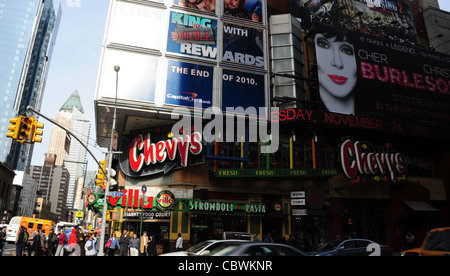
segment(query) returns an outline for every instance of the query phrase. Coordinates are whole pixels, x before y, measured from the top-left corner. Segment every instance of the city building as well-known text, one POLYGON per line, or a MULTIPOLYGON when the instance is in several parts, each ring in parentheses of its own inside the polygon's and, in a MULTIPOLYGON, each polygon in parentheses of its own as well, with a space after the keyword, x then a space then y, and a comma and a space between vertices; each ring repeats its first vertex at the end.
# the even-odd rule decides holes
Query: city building
POLYGON ((14 208, 8 208, 10 207, 9 203, 14 189, 13 185, 13 181, 15 174, 14 170, 4 163, 0 161, 0 224, 6 224, 11 216, 14 208))
MULTIPOLYGON (((87 167, 87 151, 77 140, 68 136, 65 130, 55 125, 52 128, 48 152, 56 155, 55 166, 65 166, 70 174, 70 179, 67 196, 67 209, 74 209, 74 203, 78 177, 84 177, 84 172, 87 167)), ((84 111, 78 91, 74 91, 63 105, 55 116, 54 120, 68 129, 82 141, 84 145, 87 145, 89 139, 90 127, 90 120, 84 115, 84 111)))
MULTIPOLYGON (((327 241, 352 237, 364 237, 390 246, 395 252, 406 248, 405 236, 409 230, 420 242, 428 229, 449 224, 449 205, 450 177, 445 169, 449 162, 448 136, 450 129, 448 111, 449 77, 446 70, 450 57, 433 45, 422 15, 423 8, 418 1, 385 1, 399 5, 391 5, 381 1, 302 1, 248 0, 235 7, 227 1, 210 1, 205 5, 187 4, 183 1, 156 1, 136 2, 112 0, 108 19, 95 99, 97 142, 102 148, 117 144, 121 154, 113 157, 112 166, 117 172, 118 185, 108 199, 112 208, 107 229, 119 232, 125 228, 141 236, 142 230, 154 235, 160 252, 168 252, 180 232, 187 245, 195 233, 202 240, 222 237, 226 231, 248 232, 262 240, 269 236, 277 242, 296 236, 297 246, 309 252, 327 241), (113 140, 113 123, 118 141, 113 140)), ((99 212, 102 193, 90 192, 85 199, 91 210, 99 212)), ((427 1, 429 8, 437 8, 437 2, 427 1)))
POLYGON ((32 177, 37 184, 37 192, 44 202, 48 202, 51 207, 49 211, 56 221, 66 221, 68 216, 67 200, 68 188, 69 190, 70 173, 66 167, 56 165, 56 154, 46 153, 44 164, 43 166, 31 166, 32 177))
MULTIPOLYGON (((0 73, 0 88, 3 94, 0 104, 3 111, 0 117, 0 128, 4 131, 8 130, 9 119, 18 115, 25 115, 27 106, 31 106, 38 110, 40 110, 47 72, 47 68, 51 59, 52 50, 57 34, 61 12, 59 1, 27 0, 20 0, 16 1, 5 1, 0 8, 1 17, 0 22, 0 33, 3 41, 0 47, 0 58, 3 62, 0 73)), ((24 171, 30 166, 33 149, 33 145, 17 143, 6 137, 2 136, 0 140, 0 160, 5 162, 16 170, 24 171)))

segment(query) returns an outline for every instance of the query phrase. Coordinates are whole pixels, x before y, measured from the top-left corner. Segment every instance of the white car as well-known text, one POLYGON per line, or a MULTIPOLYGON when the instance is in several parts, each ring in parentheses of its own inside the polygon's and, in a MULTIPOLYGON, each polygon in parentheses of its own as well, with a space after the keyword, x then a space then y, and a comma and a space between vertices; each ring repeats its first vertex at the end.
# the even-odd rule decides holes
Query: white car
POLYGON ((236 244, 247 243, 251 241, 245 240, 208 240, 199 243, 189 248, 188 250, 184 251, 180 251, 162 254, 158 256, 195 256, 208 255, 220 250, 225 247, 230 245, 231 244, 236 244))

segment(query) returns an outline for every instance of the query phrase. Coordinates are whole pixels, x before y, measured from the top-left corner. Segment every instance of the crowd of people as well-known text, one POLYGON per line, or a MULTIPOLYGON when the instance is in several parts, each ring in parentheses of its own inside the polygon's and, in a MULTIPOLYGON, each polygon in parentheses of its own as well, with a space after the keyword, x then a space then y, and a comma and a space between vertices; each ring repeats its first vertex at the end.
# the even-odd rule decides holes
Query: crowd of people
MULTIPOLYGON (((76 228, 72 229, 70 235, 67 236, 65 231, 61 229, 51 229, 47 237, 45 231, 41 229, 34 231, 22 226, 19 229, 15 243, 16 247, 15 256, 97 256, 100 248, 100 235, 94 231, 86 231, 81 228, 76 228)), ((148 236, 146 231, 139 239, 135 233, 131 237, 126 229, 120 237, 121 238, 117 238, 115 233, 105 239, 104 253, 108 256, 156 256, 156 245, 153 236, 148 236)))

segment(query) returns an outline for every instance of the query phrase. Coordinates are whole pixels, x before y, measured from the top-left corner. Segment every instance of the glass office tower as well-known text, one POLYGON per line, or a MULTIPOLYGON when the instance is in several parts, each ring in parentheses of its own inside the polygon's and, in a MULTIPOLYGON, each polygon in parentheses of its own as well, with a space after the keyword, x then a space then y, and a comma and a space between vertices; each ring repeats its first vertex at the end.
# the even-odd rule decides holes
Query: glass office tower
POLYGON ((32 151, 32 146, 15 142, 6 136, 10 118, 25 114, 28 104, 39 110, 40 109, 49 58, 58 28, 61 8, 59 1, 29 0, 0 0, 0 61, 0 117, 0 133, 6 133, 0 136, 0 161, 5 162, 14 169, 23 171, 30 166, 32 151))

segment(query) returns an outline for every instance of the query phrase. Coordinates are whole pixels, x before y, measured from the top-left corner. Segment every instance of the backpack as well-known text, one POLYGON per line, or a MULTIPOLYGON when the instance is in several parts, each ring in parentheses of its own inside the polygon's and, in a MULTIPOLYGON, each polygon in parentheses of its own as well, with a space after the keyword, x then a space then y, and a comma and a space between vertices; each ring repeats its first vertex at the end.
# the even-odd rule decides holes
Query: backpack
POLYGON ((28 234, 29 233, 25 232, 24 233, 22 240, 23 243, 27 243, 28 241, 28 234))

